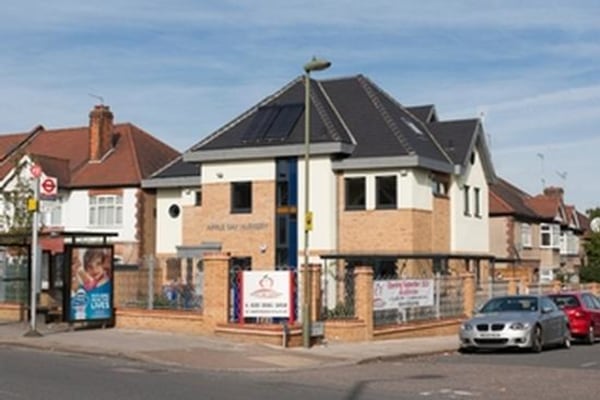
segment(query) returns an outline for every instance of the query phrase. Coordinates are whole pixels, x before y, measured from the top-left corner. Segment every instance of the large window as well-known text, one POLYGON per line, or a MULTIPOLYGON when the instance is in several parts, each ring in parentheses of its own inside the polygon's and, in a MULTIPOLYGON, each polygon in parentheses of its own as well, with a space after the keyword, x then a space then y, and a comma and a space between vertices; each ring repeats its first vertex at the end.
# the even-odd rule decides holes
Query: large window
POLYGON ((541 243, 540 247, 547 248, 560 248, 560 226, 556 224, 540 224, 540 243, 541 243))
POLYGON ((396 176, 377 176, 376 179, 376 209, 386 209, 397 208, 397 191, 396 176))
POLYGON ((252 182, 233 182, 231 185, 231 213, 252 213, 252 182))
POLYGON ((89 225, 93 227, 109 227, 122 226, 123 222, 123 200, 121 195, 97 195, 89 197, 89 225))
POLYGON ((522 223, 521 226, 521 244, 523 248, 531 248, 532 246, 531 225, 526 223, 522 223))
POLYGON ((359 177, 357 178, 345 178, 345 206, 346 210, 364 210, 366 206, 366 200, 365 177, 359 177))
POLYGON ((43 218, 43 223, 48 226, 55 227, 62 226, 62 200, 59 196, 53 201, 48 201, 44 200, 42 206, 44 211, 43 218))

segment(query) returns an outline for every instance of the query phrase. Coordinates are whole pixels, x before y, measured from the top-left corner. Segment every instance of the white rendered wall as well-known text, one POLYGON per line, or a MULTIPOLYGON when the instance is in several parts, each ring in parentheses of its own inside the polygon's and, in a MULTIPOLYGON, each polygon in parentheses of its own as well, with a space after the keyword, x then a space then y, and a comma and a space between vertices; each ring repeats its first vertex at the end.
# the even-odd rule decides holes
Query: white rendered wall
POLYGON ((258 160, 223 163, 206 163, 202 164, 202 183, 206 184, 227 182, 256 181, 266 180, 275 181, 275 161, 271 159, 269 160, 258 160))
POLYGON ((475 161, 472 165, 469 163, 465 171, 461 176, 452 178, 450 190, 451 208, 451 250, 457 252, 480 252, 485 253, 489 252, 489 238, 490 234, 489 227, 489 196, 488 185, 478 151, 476 151, 475 161), (470 188, 470 208, 471 216, 464 216, 464 202, 463 185, 467 184, 470 188), (475 203, 474 200, 474 187, 480 188, 480 213, 481 217, 474 216, 475 203))
MULTIPOLYGON (((330 157, 311 157, 309 165, 310 169, 309 174, 310 181, 309 202, 309 210, 313 212, 313 229, 309 234, 309 249, 323 251, 336 249, 337 240, 336 199, 336 179, 332 169, 330 157)), ((304 264, 304 229, 305 207, 305 163, 301 157, 298 161, 298 233, 299 265, 304 264)), ((310 263, 322 263, 318 256, 310 257, 310 263)))
POLYGON ((179 206, 180 210, 185 206, 195 205, 195 189, 189 189, 174 188, 170 189, 157 189, 156 222, 156 253, 168 253, 172 254, 176 253, 176 246, 182 245, 182 229, 183 223, 182 221, 183 215, 182 211, 176 218, 171 217, 168 210, 174 204, 179 206))
POLYGON ((135 228, 137 224, 136 215, 137 215, 136 198, 137 188, 127 188, 123 190, 123 220, 121 226, 92 227, 88 225, 89 217, 89 199, 88 190, 74 190, 64 197, 62 216, 64 229, 68 231, 110 232, 115 232, 119 236, 109 239, 113 241, 137 242, 135 235, 136 233, 135 228))

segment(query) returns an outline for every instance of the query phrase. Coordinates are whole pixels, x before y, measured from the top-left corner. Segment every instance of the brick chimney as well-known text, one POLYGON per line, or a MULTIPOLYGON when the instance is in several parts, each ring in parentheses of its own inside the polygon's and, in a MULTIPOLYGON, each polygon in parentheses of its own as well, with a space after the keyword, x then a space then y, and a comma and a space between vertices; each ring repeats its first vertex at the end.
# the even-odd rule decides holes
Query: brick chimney
POLYGON ((551 187, 544 188, 544 194, 545 196, 553 198, 562 200, 563 198, 564 192, 563 188, 550 186, 551 187))
POLYGON ((89 128, 89 153, 90 161, 99 161, 112 148, 113 144, 112 138, 114 129, 113 122, 113 115, 108 106, 102 105, 96 105, 89 115, 90 119, 89 128))

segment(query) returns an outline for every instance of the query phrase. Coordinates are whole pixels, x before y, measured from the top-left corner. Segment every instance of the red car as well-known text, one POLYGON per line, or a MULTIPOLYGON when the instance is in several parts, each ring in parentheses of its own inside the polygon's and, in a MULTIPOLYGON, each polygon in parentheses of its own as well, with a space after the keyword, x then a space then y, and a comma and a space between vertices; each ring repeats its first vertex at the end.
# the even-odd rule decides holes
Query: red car
POLYGON ((583 339, 587 344, 593 344, 598 336, 600 338, 600 299, 591 293, 587 292, 560 292, 562 293, 550 294, 548 295, 565 313, 568 316, 571 334, 573 338, 583 339))

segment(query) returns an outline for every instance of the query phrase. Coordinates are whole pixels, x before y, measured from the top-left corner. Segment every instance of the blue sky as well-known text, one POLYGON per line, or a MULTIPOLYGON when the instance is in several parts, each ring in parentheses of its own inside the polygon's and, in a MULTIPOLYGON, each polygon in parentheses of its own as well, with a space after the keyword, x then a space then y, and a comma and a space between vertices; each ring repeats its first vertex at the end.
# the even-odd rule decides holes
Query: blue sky
POLYGON ((89 112, 100 96, 113 111, 117 122, 131 122, 182 151, 301 74, 303 65, 314 55, 332 60, 332 67, 313 76, 322 79, 364 74, 404 105, 434 104, 441 119, 471 118, 483 115, 496 173, 532 194, 540 193, 543 183, 565 187, 565 201, 582 210, 600 205, 600 188, 595 159, 600 147, 600 1, 445 1, 370 0, 365 2, 334 0, 304 1, 287 0, 221 1, 184 0, 24 1, 4 3, 0 18, 0 132, 24 132, 42 123, 47 129, 87 125, 89 112))

